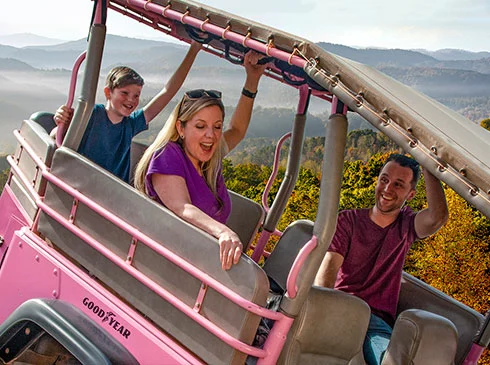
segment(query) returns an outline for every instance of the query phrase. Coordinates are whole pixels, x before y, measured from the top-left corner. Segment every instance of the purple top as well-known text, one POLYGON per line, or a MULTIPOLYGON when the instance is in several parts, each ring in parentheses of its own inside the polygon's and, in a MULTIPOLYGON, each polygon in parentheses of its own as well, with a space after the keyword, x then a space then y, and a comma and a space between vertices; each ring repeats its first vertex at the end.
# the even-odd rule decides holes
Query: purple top
POLYGON ((344 260, 337 277, 335 288, 352 294, 366 301, 373 312, 392 326, 396 316, 403 267, 406 255, 412 244, 418 238, 415 231, 414 221, 416 214, 410 207, 403 207, 395 222, 384 228, 380 227, 369 218, 369 209, 346 210, 339 213, 336 231, 328 251, 335 252, 343 256, 344 260))
POLYGON ((180 145, 174 142, 169 142, 163 149, 154 153, 150 162, 146 177, 146 188, 150 197, 163 204, 154 189, 151 179, 152 174, 156 173, 160 174, 181 176, 185 180, 192 204, 214 219, 225 224, 231 212, 231 200, 222 175, 221 170, 218 174, 217 183, 217 194, 222 203, 221 206, 216 197, 208 186, 204 177, 199 175, 196 169, 180 145))

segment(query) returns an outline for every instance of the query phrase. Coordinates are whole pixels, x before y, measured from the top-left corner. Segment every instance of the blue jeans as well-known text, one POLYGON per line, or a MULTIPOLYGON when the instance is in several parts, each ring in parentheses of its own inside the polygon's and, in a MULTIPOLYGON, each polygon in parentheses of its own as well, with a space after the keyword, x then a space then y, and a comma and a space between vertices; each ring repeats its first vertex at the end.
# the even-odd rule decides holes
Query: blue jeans
POLYGON ((365 361, 369 365, 379 365, 389 344, 392 332, 392 328, 383 320, 379 317, 373 314, 371 314, 370 320, 368 328, 363 347, 365 361))

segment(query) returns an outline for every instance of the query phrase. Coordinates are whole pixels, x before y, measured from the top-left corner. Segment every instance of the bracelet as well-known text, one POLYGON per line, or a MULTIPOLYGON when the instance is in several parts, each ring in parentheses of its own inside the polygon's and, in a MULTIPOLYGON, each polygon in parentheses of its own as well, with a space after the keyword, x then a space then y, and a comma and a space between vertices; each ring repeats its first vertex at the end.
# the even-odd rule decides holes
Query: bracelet
POLYGON ((242 95, 243 95, 250 98, 254 99, 257 93, 258 92, 252 92, 248 90, 245 88, 243 88, 242 91, 242 95))

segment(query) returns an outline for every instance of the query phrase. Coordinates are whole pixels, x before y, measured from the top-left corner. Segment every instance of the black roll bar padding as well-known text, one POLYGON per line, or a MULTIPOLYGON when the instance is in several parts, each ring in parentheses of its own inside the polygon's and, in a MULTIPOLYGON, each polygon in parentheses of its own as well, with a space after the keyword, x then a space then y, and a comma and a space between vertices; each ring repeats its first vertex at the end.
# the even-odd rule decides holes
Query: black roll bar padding
POLYGON ((345 105, 341 100, 337 99, 336 110, 335 108, 335 113, 339 114, 343 114, 344 113, 344 109, 345 105))
MULTIPOLYGON (((307 75, 305 71, 299 67, 288 63, 270 56, 259 59, 258 64, 265 64, 271 62, 280 70, 284 81, 288 84, 296 87, 307 84, 313 89, 320 91, 328 91, 307 75), (294 80, 291 76, 298 77, 298 80, 294 80)), ((212 41, 220 41, 224 46, 224 58, 234 64, 243 65, 243 57, 233 56, 229 49, 236 49, 240 54, 244 55, 251 49, 241 44, 219 37, 214 34, 199 30, 185 23, 184 28, 190 38, 202 44, 208 44, 212 41), (203 37, 204 33, 207 37, 203 37)))
POLYGON ((274 60, 274 57, 264 57, 260 59, 257 63, 261 65, 271 62, 275 61, 274 60))
POLYGON ((328 90, 316 82, 301 68, 295 65, 292 65, 287 62, 278 59, 274 59, 274 63, 275 67, 279 69, 284 80, 287 83, 294 86, 299 86, 304 84, 308 84, 312 89, 319 91, 328 91, 328 90), (290 77, 293 76, 299 78, 299 80, 294 80, 290 77))
POLYGON ((99 1, 100 2, 102 2, 101 20, 101 23, 99 24, 106 24, 107 16, 107 0, 95 0, 94 3, 92 15, 90 24, 93 25, 94 23, 97 10, 99 1))
POLYGON ((485 319, 474 339, 474 342, 479 345, 485 348, 488 348, 490 344, 490 310, 488 310, 485 316, 485 319))
POLYGON ((306 115, 308 110, 310 101, 311 99, 311 95, 312 91, 311 88, 307 88, 307 94, 305 98, 304 102, 301 108, 298 108, 298 109, 297 113, 299 114, 306 115))
POLYGON ((32 114, 29 118, 29 119, 39 124, 45 129, 48 134, 52 131, 52 129, 56 127, 56 123, 54 121, 54 113, 50 112, 39 111, 32 114))
MULTIPOLYGON (((225 50, 224 55, 227 60, 233 64, 242 65, 244 61, 243 57, 241 58, 237 56, 233 56, 230 52, 230 48, 236 48, 230 44, 234 42, 224 41, 223 42, 225 46, 225 50)), ((242 54, 244 55, 248 50, 248 48, 243 50, 242 54)))
POLYGON ((211 33, 204 32, 200 32, 195 28, 185 23, 184 28, 191 39, 198 42, 202 44, 207 44, 213 40, 219 39, 218 37, 211 33), (201 34, 205 34, 208 36, 206 37, 202 37, 201 34))
POLYGON ((299 86, 303 85, 307 83, 306 79, 302 78, 303 79, 293 80, 282 68, 281 70, 281 74, 284 80, 287 84, 295 86, 299 86))
POLYGON ((70 303, 58 300, 40 299, 31 299, 20 305, 0 326, 0 344, 4 347, 12 344, 9 349, 15 348, 21 351, 12 355, 16 357, 36 340, 35 336, 25 336, 26 332, 22 330, 28 325, 31 332, 39 338, 42 334, 47 333, 83 364, 113 365, 122 364, 139 364, 133 355, 103 328, 79 309, 70 303))

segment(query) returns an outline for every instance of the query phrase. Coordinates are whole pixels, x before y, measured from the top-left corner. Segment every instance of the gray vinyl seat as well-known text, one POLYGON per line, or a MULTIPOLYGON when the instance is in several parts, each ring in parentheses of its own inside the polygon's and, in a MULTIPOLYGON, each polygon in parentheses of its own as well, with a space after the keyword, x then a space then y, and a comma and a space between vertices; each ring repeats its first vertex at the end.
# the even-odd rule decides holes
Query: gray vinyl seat
MULTIPOLYGON (((369 321, 370 311, 369 306, 359 298, 340 291, 326 288, 312 287, 306 301, 292 326, 283 350, 279 359, 279 364, 318 364, 351 365, 364 364, 362 346, 369 321)), ((313 222, 306 220, 299 220, 287 227, 272 253, 265 263, 264 268, 271 282, 283 291, 286 289, 287 277, 296 256, 305 243, 311 239, 313 231, 313 222)))
POLYGON ((232 204, 232 208, 231 213, 226 223, 226 225, 232 229, 239 237, 243 245, 244 252, 246 252, 254 239, 257 232, 263 222, 265 214, 264 210, 261 205, 252 200, 230 190, 229 191, 232 204))
MULTIPOLYGON (((260 306, 265 305, 270 284, 263 270, 246 255, 242 255, 240 262, 228 271, 222 270, 219 260, 219 246, 214 238, 197 228, 180 219, 167 209, 151 200, 121 180, 72 150, 62 147, 55 151, 51 172, 72 187, 135 228, 244 298, 260 306)), ((241 364, 245 361, 246 355, 234 349, 214 336, 162 298, 155 292, 86 243, 44 212, 40 215, 38 231, 54 244, 56 248, 63 252, 125 301, 142 313, 156 325, 182 343, 207 364, 241 364)), ((195 305, 197 293, 201 290, 201 281, 181 269, 150 247, 138 242, 131 258, 131 265, 148 278, 176 296, 192 309, 195 305)), ((248 344, 252 343, 260 320, 259 316, 252 314, 229 300, 210 287, 200 310, 203 316, 236 338, 248 344)), ((74 224, 114 253, 122 260, 126 262, 134 238, 80 202, 74 224)), ((68 220, 71 214, 74 199, 49 182, 46 189, 45 203, 68 220)))
MULTIPOLYGON (((56 147, 55 141, 49 135, 45 127, 34 120, 31 119, 23 121, 19 130, 20 137, 27 143, 35 154, 48 167, 50 167, 56 147)), ((46 187, 46 181, 36 166, 36 162, 32 158, 22 146, 18 144, 14 153, 15 159, 18 163, 19 168, 25 176, 27 181, 32 182, 31 185, 40 196, 44 195, 46 187)), ((34 220, 37 209, 35 199, 16 173, 13 172, 10 187, 29 217, 34 220)))
POLYGON ((50 133, 52 129, 56 127, 56 123, 54 121, 54 114, 50 112, 46 112, 40 111, 41 112, 36 112, 32 114, 28 119, 34 121, 43 127, 48 134, 50 133))
MULTIPOLYGON (((280 364, 334 364, 353 365, 364 364, 362 346, 369 322, 370 310, 368 305, 361 299, 340 291, 326 288, 313 287, 301 311, 295 320, 279 360, 280 364)), ((453 364, 458 344, 458 330, 450 319, 465 316, 475 316, 475 313, 466 313, 466 308, 460 308, 457 314, 446 316, 438 310, 440 303, 436 303, 426 295, 439 297, 439 293, 425 284, 413 281, 404 273, 399 311, 392 338, 382 365, 453 364), (417 306, 407 306, 409 298, 417 297, 422 302, 417 306), (424 291, 428 292, 425 296, 418 293, 424 291)), ((286 287, 287 276, 296 256, 305 243, 309 241, 313 232, 313 222, 303 220, 295 222, 285 230, 274 251, 264 265, 264 269, 269 277, 270 281, 283 291, 286 287)), ((468 333, 472 332, 479 321, 475 321, 468 333)), ((456 301, 448 306, 455 309, 456 301)))
POLYGON ((454 364, 458 341, 458 333, 456 327, 449 319, 434 313, 418 309, 409 309, 400 313, 397 318, 394 326, 392 336, 382 361, 381 365, 443 365, 454 364))
MULTIPOLYGON (((469 352, 473 344, 473 338, 484 322, 484 316, 467 306, 457 301, 440 291, 428 285, 422 281, 404 272, 403 274, 398 307, 398 318, 409 310, 417 309, 432 313, 450 321, 457 333, 453 359, 456 364, 462 364, 466 356, 469 352)), ((451 336, 447 333, 441 334, 436 335, 440 340, 444 336, 451 336)), ((451 331, 448 325, 441 324, 442 328, 447 327, 447 332, 451 331)), ((449 343, 454 340, 448 338, 449 343)), ((414 360, 414 364, 421 363, 414 360)), ((448 346, 441 343, 440 346, 448 346)), ((425 349, 421 348, 421 352, 425 349)))

